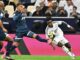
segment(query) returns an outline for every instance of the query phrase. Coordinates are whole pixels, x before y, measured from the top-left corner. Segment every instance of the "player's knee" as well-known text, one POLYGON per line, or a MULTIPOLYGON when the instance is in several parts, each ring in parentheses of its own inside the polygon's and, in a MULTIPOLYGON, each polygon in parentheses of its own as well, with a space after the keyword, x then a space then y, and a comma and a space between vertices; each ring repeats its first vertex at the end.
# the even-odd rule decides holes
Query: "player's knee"
POLYGON ((21 38, 15 38, 13 44, 14 46, 18 47, 19 46, 19 42, 23 39, 21 38))
POLYGON ((65 45, 71 52, 71 45, 68 43, 66 43, 65 45))
POLYGON ((19 43, 17 42, 13 42, 13 46, 14 46, 18 47, 19 45, 19 43))
POLYGON ((58 47, 62 47, 63 45, 63 44, 59 42, 58 45, 58 47))
POLYGON ((33 34, 33 38, 36 38, 37 36, 37 34, 33 34))

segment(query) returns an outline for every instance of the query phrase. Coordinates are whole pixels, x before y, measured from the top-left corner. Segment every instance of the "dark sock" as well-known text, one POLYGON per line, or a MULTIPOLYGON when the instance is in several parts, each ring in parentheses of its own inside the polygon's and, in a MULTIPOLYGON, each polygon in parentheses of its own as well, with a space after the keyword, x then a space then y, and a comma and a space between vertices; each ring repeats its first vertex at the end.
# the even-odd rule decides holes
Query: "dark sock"
POLYGON ((9 56, 12 51, 17 47, 15 46, 11 46, 10 50, 9 48, 7 52, 6 51, 6 56, 9 56))
POLYGON ((7 43, 6 50, 6 51, 10 50, 11 46, 12 48, 12 43, 14 42, 10 41, 7 43))
POLYGON ((47 40, 46 39, 42 39, 41 37, 37 35, 36 38, 38 41, 43 42, 47 42, 47 40))
POLYGON ((7 44, 6 48, 7 54, 6 52, 6 56, 9 56, 10 52, 10 50, 12 47, 12 42, 10 40, 7 44))

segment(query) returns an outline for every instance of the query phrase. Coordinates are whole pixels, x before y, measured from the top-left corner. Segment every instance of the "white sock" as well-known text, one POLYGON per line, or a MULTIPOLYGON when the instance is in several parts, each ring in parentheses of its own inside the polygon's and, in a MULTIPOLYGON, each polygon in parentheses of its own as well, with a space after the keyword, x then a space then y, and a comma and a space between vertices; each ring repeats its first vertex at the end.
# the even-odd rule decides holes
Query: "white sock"
POLYGON ((62 49, 73 59, 75 59, 75 55, 71 52, 69 50, 67 47, 63 46, 62 49))

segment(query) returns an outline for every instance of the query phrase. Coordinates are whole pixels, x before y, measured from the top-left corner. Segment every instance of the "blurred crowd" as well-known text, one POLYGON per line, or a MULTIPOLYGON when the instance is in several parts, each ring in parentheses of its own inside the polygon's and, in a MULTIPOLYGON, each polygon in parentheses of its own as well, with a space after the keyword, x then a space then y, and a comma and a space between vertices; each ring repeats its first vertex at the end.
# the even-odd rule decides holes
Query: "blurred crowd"
MULTIPOLYGON (((80 16, 80 0, 0 0, 3 4, 4 3, 5 8, 4 9, 6 18, 11 17, 12 17, 14 12, 15 12, 16 8, 16 5, 19 3, 23 3, 21 4, 25 5, 26 9, 26 12, 27 16, 46 16, 59 17, 76 17, 80 16)), ((0 5, 1 7, 1 3, 0 5)))

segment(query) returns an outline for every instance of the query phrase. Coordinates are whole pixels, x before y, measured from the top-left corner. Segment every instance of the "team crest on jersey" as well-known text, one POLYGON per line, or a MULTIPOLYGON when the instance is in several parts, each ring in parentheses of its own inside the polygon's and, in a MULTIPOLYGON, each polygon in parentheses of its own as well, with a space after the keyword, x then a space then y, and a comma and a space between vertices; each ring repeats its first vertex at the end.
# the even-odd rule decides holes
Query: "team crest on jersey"
POLYGON ((54 39, 54 33, 55 32, 52 31, 48 32, 48 37, 52 39, 53 37, 54 39))
POLYGON ((25 20, 26 18, 27 17, 22 17, 22 19, 20 20, 25 20))

